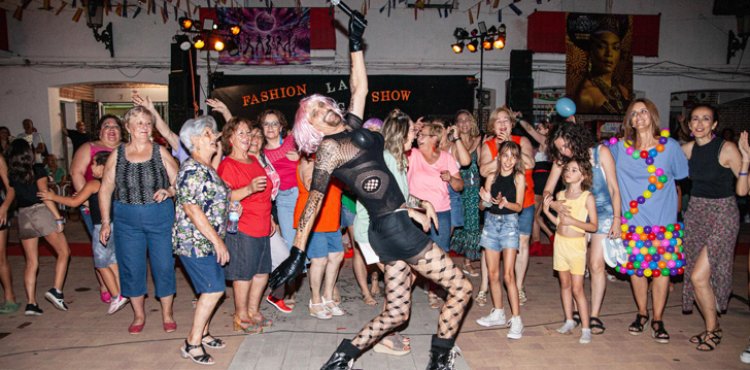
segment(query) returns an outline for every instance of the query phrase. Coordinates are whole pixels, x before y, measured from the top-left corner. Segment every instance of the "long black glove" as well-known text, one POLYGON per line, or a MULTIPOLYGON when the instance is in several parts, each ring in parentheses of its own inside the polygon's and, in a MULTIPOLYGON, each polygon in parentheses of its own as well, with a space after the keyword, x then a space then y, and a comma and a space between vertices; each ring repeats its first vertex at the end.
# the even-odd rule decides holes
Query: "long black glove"
POLYGON ((289 257, 276 268, 271 274, 269 281, 269 285, 272 291, 273 290, 300 275, 304 267, 306 259, 306 253, 299 248, 293 247, 291 249, 289 257))
POLYGON ((361 51, 364 44, 362 39, 366 26, 366 22, 362 21, 358 21, 357 19, 364 20, 364 16, 358 11, 353 11, 350 20, 348 28, 349 34, 349 46, 350 52, 354 52, 361 51))

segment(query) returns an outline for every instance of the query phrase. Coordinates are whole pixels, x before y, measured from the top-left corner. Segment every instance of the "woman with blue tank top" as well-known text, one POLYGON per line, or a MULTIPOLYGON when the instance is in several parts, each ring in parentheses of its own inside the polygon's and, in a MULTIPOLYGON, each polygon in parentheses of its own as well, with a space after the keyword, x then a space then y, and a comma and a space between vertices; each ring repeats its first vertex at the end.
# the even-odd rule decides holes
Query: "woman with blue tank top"
POLYGON ((176 331, 176 324, 173 318, 172 305, 176 287, 171 232, 175 216, 173 197, 175 193, 173 185, 178 171, 178 165, 166 148, 151 142, 150 137, 155 125, 155 116, 144 106, 136 106, 126 113, 123 120, 130 139, 128 143, 118 147, 108 159, 99 195, 102 227, 99 238, 105 246, 114 228, 115 245, 123 246, 116 251, 121 280, 121 295, 130 298, 135 317, 128 329, 129 334, 140 334, 145 324, 145 302, 147 270, 146 259, 148 255, 156 293, 162 308, 163 330, 168 333, 176 331), (112 213, 116 217, 110 220, 112 213))
MULTIPOLYGON (((591 235, 588 265, 591 278, 591 311, 590 326, 593 334, 602 334, 606 328, 599 317, 606 288, 606 275, 602 241, 606 238, 617 238, 620 234, 620 215, 621 209, 620 192, 616 176, 615 163, 612 155, 608 147, 596 144, 589 130, 585 127, 574 122, 565 122, 558 125, 552 134, 548 136, 548 153, 553 165, 544 189, 544 196, 552 195, 562 172, 562 161, 567 158, 573 158, 579 161, 588 161, 592 162, 593 178, 593 183, 591 191, 595 198, 598 218, 598 228, 596 233, 591 235)), ((554 201, 551 207, 558 212, 566 212, 567 208, 564 204, 554 201)))
POLYGON ((739 213, 735 195, 742 196, 746 195, 750 186, 748 182, 748 169, 750 165, 750 150, 747 132, 743 132, 740 138, 739 146, 715 136, 712 132, 718 124, 718 113, 714 107, 700 104, 694 107, 688 116, 688 126, 695 140, 682 145, 683 152, 688 159, 690 178, 692 182, 689 205, 685 215, 686 236, 684 246, 686 264, 682 298, 684 311, 691 312, 695 301, 705 321, 705 331, 690 338, 698 351, 712 351, 720 342, 723 334, 718 322, 717 311, 726 312, 732 288, 732 273, 735 247, 739 230, 739 213))

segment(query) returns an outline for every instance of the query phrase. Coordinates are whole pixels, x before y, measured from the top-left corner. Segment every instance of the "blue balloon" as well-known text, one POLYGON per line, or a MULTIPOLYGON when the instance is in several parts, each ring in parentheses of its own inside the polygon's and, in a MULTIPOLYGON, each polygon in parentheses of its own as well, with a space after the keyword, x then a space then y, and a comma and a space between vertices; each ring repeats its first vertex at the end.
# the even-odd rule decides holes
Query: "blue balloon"
POLYGON ((575 114, 576 110, 576 105, 570 98, 564 97, 559 99, 556 103, 555 107, 558 114, 562 117, 566 118, 571 116, 575 114))

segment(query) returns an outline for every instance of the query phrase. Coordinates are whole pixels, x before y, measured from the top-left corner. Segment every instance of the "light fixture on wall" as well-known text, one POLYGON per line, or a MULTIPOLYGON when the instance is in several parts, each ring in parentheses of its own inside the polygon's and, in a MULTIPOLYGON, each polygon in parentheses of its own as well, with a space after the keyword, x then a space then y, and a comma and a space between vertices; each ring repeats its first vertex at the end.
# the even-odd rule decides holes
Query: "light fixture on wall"
POLYGON ((750 35, 750 15, 736 15, 737 21, 737 35, 731 30, 729 31, 728 38, 728 45, 726 63, 729 64, 732 57, 736 55, 737 51, 744 51, 747 44, 748 38, 750 35))
POLYGON ((94 36, 97 42, 100 42, 104 44, 106 49, 110 51, 110 56, 114 59, 113 33, 112 22, 108 23, 104 29, 100 34, 99 30, 103 25, 103 12, 104 14, 103 0, 89 0, 87 6, 87 26, 93 30, 94 36))

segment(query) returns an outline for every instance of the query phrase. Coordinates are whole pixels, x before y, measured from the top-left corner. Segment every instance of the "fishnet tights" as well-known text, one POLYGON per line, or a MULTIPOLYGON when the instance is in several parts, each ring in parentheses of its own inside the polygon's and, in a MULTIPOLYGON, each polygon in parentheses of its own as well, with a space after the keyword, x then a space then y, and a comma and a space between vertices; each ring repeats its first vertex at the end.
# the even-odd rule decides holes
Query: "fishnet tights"
POLYGON ((355 337, 352 344, 358 348, 365 349, 376 343, 382 336, 404 323, 409 317, 411 305, 411 268, 445 289, 448 295, 440 313, 437 334, 439 338, 455 338, 468 303, 472 293, 472 286, 470 282, 453 262, 448 255, 433 243, 409 263, 402 261, 398 261, 385 265, 386 299, 385 308, 382 313, 369 322, 355 337))

